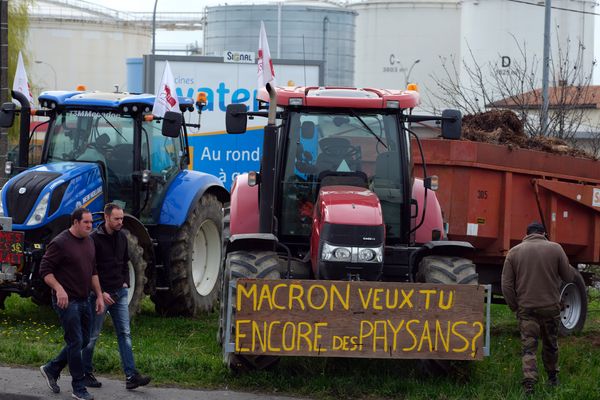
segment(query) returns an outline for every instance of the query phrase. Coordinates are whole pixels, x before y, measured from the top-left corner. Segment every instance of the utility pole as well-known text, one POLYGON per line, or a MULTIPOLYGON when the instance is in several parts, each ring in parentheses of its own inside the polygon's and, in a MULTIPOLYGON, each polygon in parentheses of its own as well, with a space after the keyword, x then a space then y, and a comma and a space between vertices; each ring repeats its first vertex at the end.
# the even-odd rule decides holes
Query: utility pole
POLYGON ((156 12, 158 0, 155 0, 153 11, 152 26, 152 53, 151 53, 154 57, 155 53, 155 49, 156 33, 156 12))
POLYGON ((549 98, 549 78, 550 56, 550 44, 551 4, 551 0, 545 0, 545 13, 544 36, 543 61, 542 91, 542 97, 543 103, 541 113, 541 120, 542 136, 548 136, 548 120, 549 98))
MULTIPOLYGON (((9 101, 8 68, 8 0, 1 0, 0 3, 0 104, 2 104, 9 101)), ((0 131, 0 165, 4 166, 7 157, 8 145, 8 132, 5 128, 0 131)), ((7 180, 4 173, 0 173, 0 185, 4 185, 7 180)))

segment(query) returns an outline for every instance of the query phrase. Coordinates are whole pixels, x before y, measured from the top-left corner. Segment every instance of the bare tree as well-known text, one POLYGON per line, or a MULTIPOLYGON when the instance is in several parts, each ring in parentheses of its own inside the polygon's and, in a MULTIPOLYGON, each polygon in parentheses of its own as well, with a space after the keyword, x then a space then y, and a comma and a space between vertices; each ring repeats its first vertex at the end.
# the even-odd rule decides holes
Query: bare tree
MULTIPOLYGON (((493 108, 512 109, 523 122, 526 133, 532 136, 542 135, 541 120, 542 97, 540 73, 541 60, 535 55, 528 54, 526 43, 521 43, 513 36, 519 55, 513 59, 509 67, 502 68, 498 62, 480 63, 469 45, 467 58, 459 61, 453 55, 447 58, 439 57, 444 71, 442 76, 431 75, 438 89, 432 93, 432 97, 438 102, 458 109, 467 115, 483 112, 493 108), (458 64, 462 67, 464 81, 462 80, 458 64)), ((584 55, 585 46, 580 42, 574 47, 568 39, 565 46, 560 46, 557 33, 557 49, 551 62, 550 102, 548 135, 567 140, 574 138, 586 114, 585 106, 592 102, 590 88, 594 63, 585 66, 584 55)))

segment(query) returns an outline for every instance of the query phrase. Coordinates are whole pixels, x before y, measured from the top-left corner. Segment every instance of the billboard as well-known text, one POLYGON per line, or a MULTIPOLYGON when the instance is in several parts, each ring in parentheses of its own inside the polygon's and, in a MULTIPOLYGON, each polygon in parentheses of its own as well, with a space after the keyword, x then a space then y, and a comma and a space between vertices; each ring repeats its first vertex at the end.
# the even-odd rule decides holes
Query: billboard
MULTIPOLYGON (((224 184, 226 188, 230 188, 234 178, 240 173, 259 169, 263 134, 263 129, 267 119, 259 118, 248 121, 248 131, 242 135, 227 135, 225 128, 225 112, 228 104, 245 103, 251 111, 258 111, 258 104, 256 100, 257 84, 257 65, 245 62, 233 62, 220 57, 181 56, 144 56, 144 92, 155 93, 155 89, 159 84, 167 59, 173 73, 177 95, 195 98, 199 92, 205 92, 207 96, 207 104, 201 115, 197 113, 185 113, 186 122, 194 124, 200 123, 201 127, 188 129, 191 158, 191 168, 217 176, 224 184)), ((321 61, 283 60, 273 60, 278 85, 318 86, 322 84, 322 71, 323 65, 321 61)))

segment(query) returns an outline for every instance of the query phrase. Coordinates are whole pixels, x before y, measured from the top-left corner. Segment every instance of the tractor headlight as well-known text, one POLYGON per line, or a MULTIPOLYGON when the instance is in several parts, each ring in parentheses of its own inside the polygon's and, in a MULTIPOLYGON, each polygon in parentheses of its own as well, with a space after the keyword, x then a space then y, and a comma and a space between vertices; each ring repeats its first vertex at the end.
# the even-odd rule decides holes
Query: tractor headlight
POLYGON ((345 248, 338 248, 333 251, 333 257, 340 260, 348 259, 351 257, 351 253, 349 249, 345 248))
POLYGON ((371 249, 360 249, 358 255, 358 257, 359 261, 363 262, 367 262, 372 261, 375 257, 375 251, 371 249))
POLYGON ((30 226, 31 225, 36 225, 42 222, 47 210, 50 196, 50 193, 46 193, 42 198, 36 207, 30 218, 27 220, 26 225, 30 226))
POLYGON ((358 248, 358 258, 359 262, 368 263, 379 263, 383 262, 383 246, 372 248, 358 248))
POLYGON ((331 245, 327 243, 323 243, 321 259, 325 261, 331 261, 340 262, 344 261, 348 262, 351 261, 351 254, 352 256, 351 248, 335 246, 331 245))
POLYGON ((323 261, 338 262, 371 263, 379 263, 383 262, 383 246, 370 248, 356 247, 349 247, 337 246, 326 243, 323 243, 321 258, 323 261))

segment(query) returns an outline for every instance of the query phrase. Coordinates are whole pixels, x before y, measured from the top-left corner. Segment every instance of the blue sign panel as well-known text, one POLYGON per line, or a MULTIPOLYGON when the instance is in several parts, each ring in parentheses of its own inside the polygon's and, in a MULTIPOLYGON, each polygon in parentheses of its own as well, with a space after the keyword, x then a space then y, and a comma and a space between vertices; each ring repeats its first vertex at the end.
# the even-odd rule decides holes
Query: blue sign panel
POLYGON ((189 142, 192 159, 191 169, 208 173, 217 176, 223 183, 226 188, 230 189, 234 179, 238 174, 250 171, 259 171, 261 152, 263 140, 263 128, 248 131, 244 134, 229 135, 225 133, 213 134, 193 134, 189 136, 189 142))

